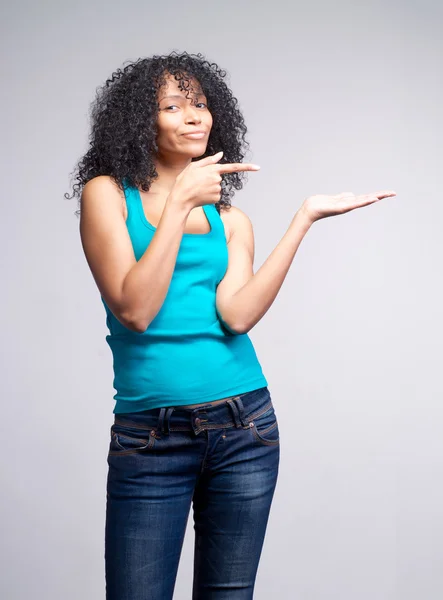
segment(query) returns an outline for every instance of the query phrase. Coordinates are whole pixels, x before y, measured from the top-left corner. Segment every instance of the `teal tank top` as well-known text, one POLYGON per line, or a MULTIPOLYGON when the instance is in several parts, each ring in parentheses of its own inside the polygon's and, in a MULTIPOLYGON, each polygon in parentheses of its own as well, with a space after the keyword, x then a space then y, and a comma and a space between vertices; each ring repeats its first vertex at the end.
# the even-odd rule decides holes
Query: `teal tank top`
MULTIPOLYGON (((202 206, 212 230, 206 234, 183 233, 171 282, 163 305, 144 333, 134 332, 124 326, 113 314, 101 296, 107 314, 106 323, 109 330, 106 340, 112 352, 114 377, 113 386, 116 391, 114 413, 136 412, 158 407, 191 404, 213 401, 268 386, 249 336, 231 331, 216 309, 216 289, 226 272, 228 264, 227 242, 223 223, 214 204, 202 206)), ((137 261, 141 258, 157 230, 147 221, 138 189, 124 185, 124 190, 128 212, 126 224, 137 261)))

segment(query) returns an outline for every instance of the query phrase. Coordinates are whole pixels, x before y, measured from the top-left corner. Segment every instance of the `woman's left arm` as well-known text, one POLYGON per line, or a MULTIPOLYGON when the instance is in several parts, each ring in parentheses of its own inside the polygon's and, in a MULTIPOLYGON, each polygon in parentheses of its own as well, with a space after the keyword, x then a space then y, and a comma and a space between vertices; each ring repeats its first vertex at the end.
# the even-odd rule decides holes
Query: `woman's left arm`
POLYGON ((312 224, 319 219, 341 214, 370 205, 385 198, 396 196, 396 191, 384 190, 378 192, 359 195, 347 191, 336 195, 315 195, 307 197, 295 215, 285 235, 259 270, 253 275, 254 243, 252 225, 248 217, 237 208, 232 215, 233 229, 228 245, 229 262, 227 271, 217 290, 217 311, 235 333, 247 333, 262 317, 272 304, 287 274, 301 241, 312 224))
POLYGON ((298 248, 302 240, 313 222, 302 206, 295 215, 286 233, 271 254, 257 272, 253 274, 254 248, 254 235, 251 221, 246 214, 236 207, 231 207, 229 218, 229 228, 231 233, 228 245, 228 253, 229 259, 227 272, 217 288, 216 303, 217 311, 222 319, 235 333, 242 334, 247 333, 263 317, 274 301, 288 272, 298 248))

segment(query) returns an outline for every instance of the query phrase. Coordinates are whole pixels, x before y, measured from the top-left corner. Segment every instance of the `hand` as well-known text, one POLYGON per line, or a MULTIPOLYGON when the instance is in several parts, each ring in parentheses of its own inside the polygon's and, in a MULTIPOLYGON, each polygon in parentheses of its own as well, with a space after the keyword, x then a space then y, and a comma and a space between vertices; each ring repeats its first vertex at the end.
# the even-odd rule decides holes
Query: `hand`
POLYGON ((217 164, 222 157, 223 152, 219 152, 214 155, 206 157, 198 161, 191 162, 177 177, 174 185, 170 193, 170 198, 189 209, 207 204, 214 204, 220 200, 221 194, 221 183, 222 179, 221 174, 226 173, 242 171, 256 171, 260 169, 259 165, 244 163, 231 163, 217 164))
POLYGON ((356 196, 351 192, 344 192, 337 195, 314 195, 307 198, 303 203, 301 209, 308 217, 310 221, 314 222, 323 218, 348 212, 357 208, 369 205, 387 197, 391 197, 396 195, 396 191, 383 191, 379 192, 356 196))

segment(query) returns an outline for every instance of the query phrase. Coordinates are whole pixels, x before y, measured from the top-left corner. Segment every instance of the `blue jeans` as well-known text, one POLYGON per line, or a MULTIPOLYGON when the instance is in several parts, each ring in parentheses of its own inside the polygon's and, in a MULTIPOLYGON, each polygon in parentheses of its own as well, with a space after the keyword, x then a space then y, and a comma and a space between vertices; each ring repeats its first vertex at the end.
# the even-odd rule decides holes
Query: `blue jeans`
POLYGON ((106 600, 172 600, 187 522, 192 501, 195 537, 192 600, 248 600, 253 598, 254 585, 278 474, 280 444, 277 418, 268 388, 264 387, 229 399, 216 405, 193 408, 162 407, 138 412, 114 415, 109 446, 105 538, 106 600))

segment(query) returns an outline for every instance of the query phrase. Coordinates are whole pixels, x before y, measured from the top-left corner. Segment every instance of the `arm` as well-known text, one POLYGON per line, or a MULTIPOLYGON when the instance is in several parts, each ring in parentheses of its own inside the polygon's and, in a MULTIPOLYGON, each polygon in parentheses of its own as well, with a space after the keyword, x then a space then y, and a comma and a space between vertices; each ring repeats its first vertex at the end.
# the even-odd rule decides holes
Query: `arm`
POLYGON ((120 190, 108 176, 99 176, 87 182, 82 192, 80 229, 81 239, 86 258, 101 294, 115 316, 123 325, 132 330, 140 333, 146 330, 159 311, 167 295, 189 211, 184 205, 175 202, 173 196, 168 197, 160 222, 150 244, 138 262, 136 260, 121 208, 121 203, 124 199, 120 190))
POLYGON ((306 233, 314 222, 325 217, 344 213, 373 203, 387 197, 396 196, 396 191, 383 191, 355 196, 351 191, 335 195, 313 195, 306 199, 295 215, 285 235, 265 262, 255 275, 252 269, 254 254, 254 243, 252 225, 248 217, 236 207, 229 216, 231 235, 228 245, 229 262, 227 271, 217 290, 217 310, 223 321, 227 322, 238 333, 246 333, 262 318, 273 302, 285 278, 300 244, 306 233))
POLYGON ((228 253, 229 257, 228 268, 224 278, 217 288, 217 311, 223 321, 229 324, 231 329, 239 333, 247 333, 263 316, 272 304, 278 293, 290 267, 300 243, 313 222, 303 209, 299 209, 295 215, 287 231, 279 243, 255 275, 253 271, 254 251, 254 240, 252 224, 249 218, 237 208, 232 207, 228 218, 232 232, 228 245, 228 253))

